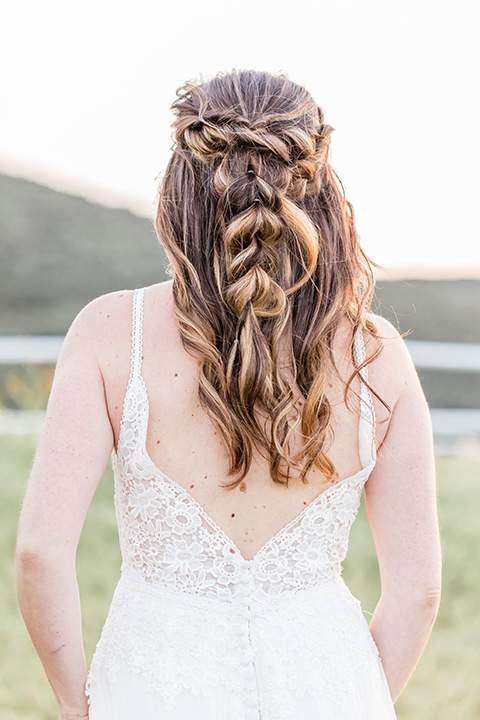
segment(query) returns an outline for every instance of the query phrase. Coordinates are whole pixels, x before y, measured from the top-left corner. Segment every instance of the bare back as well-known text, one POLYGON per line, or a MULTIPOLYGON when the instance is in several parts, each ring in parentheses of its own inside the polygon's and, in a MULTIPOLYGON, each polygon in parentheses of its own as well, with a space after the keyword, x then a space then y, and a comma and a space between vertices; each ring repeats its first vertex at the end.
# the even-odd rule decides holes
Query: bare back
MULTIPOLYGON (((149 398, 149 419, 146 449, 155 466, 185 489, 241 550, 244 557, 251 558, 264 544, 297 515, 321 493, 331 485, 317 468, 313 468, 306 485, 294 476, 287 487, 271 481, 268 462, 256 451, 249 474, 238 487, 231 491, 220 486, 231 479, 228 475, 228 456, 220 433, 201 406, 198 396, 198 370, 200 361, 186 352, 182 344, 176 319, 173 313, 172 283, 168 282, 146 288, 144 302, 142 372, 149 398)), ((107 405, 116 444, 118 440, 124 397, 129 378, 133 292, 110 295, 112 307, 105 320, 110 321, 109 343, 103 343, 99 360, 104 380, 107 405)), ((352 410, 346 408, 343 397, 344 389, 339 379, 332 376, 328 382, 334 438, 329 454, 337 469, 340 480, 352 476, 361 469, 358 447, 359 405, 352 397, 352 410)), ((346 323, 337 333, 334 356, 343 378, 347 379, 353 369, 348 350, 351 337, 346 323)), ((297 432, 292 449, 299 449, 303 438, 297 432)), ((386 428, 380 424, 376 440, 378 446, 386 428)))

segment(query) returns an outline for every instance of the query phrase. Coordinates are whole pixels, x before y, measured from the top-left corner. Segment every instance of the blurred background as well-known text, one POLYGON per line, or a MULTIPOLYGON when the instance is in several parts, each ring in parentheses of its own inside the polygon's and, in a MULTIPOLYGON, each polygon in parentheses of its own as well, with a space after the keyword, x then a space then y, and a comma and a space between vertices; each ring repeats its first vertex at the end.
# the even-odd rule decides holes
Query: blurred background
MULTIPOLYGON (((477 219, 480 148, 478 121, 479 6, 476 0, 340 0, 234 4, 209 0, 203 3, 106 0, 75 2, 19 0, 4 7, 0 36, 0 322, 0 447, 3 484, 0 520, 0 720, 55 720, 55 703, 18 613, 13 586, 13 553, 18 515, 62 339, 75 315, 90 300, 109 291, 143 286, 165 279, 166 260, 152 229, 158 181, 168 161, 171 147, 169 108, 177 90, 187 79, 240 68, 288 72, 291 79, 307 87, 324 110, 326 122, 333 126, 332 159, 355 209, 357 225, 365 252, 378 264, 374 310, 390 319, 405 335, 431 409, 437 457, 440 514, 445 558, 444 600, 430 645, 397 707, 399 720, 480 719, 480 627, 478 563, 480 480, 480 242, 477 219)), ((78 554, 86 649, 89 660, 104 621, 120 568, 109 468, 92 504, 78 554)), ((367 612, 372 612, 379 592, 378 569, 363 506, 353 533, 344 575, 367 612)))

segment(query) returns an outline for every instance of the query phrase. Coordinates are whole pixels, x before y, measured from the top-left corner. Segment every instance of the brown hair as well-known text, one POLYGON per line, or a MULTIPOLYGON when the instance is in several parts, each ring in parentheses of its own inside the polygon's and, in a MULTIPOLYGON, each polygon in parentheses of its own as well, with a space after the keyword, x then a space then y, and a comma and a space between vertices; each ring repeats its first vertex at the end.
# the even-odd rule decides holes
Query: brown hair
POLYGON ((226 487, 235 488, 250 469, 253 445, 270 459, 271 479, 288 485, 290 468, 299 471, 303 482, 314 463, 330 481, 339 477, 326 452, 331 437, 330 422, 331 408, 325 393, 328 369, 333 367, 332 341, 340 319, 346 315, 352 323, 351 354, 355 369, 345 386, 345 396, 359 370, 354 351, 354 334, 360 327, 376 338, 376 350, 365 362, 369 362, 381 351, 381 344, 367 313, 373 293, 373 277, 370 264, 359 245, 352 207, 345 198, 343 187, 328 161, 331 126, 324 124, 323 113, 305 89, 284 76, 250 71, 234 71, 203 82, 190 82, 177 91, 177 100, 173 103, 175 146, 158 194, 157 232, 170 260, 169 272, 173 277, 174 308, 185 350, 201 359, 199 386, 200 404, 219 427, 230 455, 230 474, 239 476, 226 487), (297 427, 306 439, 302 451, 291 454, 288 441, 297 427), (302 410, 298 408, 293 391, 298 388, 304 399, 302 410), (270 419, 268 432, 260 415, 270 419), (287 349, 287 365, 281 352, 287 349))

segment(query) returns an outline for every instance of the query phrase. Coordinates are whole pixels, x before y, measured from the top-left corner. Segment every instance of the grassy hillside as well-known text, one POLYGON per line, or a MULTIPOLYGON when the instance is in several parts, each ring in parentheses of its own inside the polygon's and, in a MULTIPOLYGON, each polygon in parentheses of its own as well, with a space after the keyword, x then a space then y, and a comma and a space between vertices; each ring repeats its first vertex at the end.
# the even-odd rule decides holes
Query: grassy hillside
POLYGON ((417 340, 456 342, 471 342, 480 343, 480 279, 437 280, 409 279, 393 281, 377 280, 376 289, 377 299, 375 305, 376 311, 390 320, 404 332, 409 332, 410 339, 417 340))
MULTIPOLYGON (((152 223, 125 210, 109 208, 46 187, 33 182, 0 174, 0 243, 2 258, 0 269, 0 334, 63 334, 80 308, 94 297, 110 291, 152 284, 165 279, 166 258, 155 237, 152 223)), ((403 332, 412 331, 412 339, 480 342, 480 280, 409 280, 405 281, 378 281, 375 309, 394 322, 403 332)))
POLYGON ((165 279, 165 258, 155 238, 152 223, 125 210, 108 208, 43 186, 23 179, 14 178, 0 174, 0 242, 2 261, 0 268, 0 334, 64 334, 76 313, 88 302, 102 293, 154 283, 165 279))

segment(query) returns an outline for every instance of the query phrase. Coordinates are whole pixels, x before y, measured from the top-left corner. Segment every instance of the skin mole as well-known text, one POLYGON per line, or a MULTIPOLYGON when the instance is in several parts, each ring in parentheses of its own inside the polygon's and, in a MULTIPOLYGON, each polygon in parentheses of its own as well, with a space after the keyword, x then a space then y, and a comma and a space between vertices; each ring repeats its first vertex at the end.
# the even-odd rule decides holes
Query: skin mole
POLYGON ((247 489, 246 483, 243 481, 242 481, 239 487, 240 492, 241 492, 245 493, 247 489))
POLYGON ((191 484, 190 487, 190 489, 194 488, 194 484, 191 484))
POLYGON ((235 513, 232 513, 231 516, 232 518, 235 517, 235 513))

